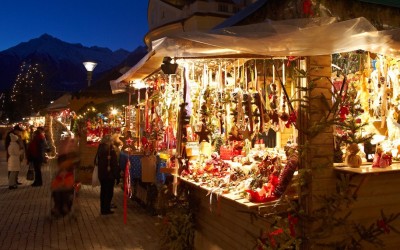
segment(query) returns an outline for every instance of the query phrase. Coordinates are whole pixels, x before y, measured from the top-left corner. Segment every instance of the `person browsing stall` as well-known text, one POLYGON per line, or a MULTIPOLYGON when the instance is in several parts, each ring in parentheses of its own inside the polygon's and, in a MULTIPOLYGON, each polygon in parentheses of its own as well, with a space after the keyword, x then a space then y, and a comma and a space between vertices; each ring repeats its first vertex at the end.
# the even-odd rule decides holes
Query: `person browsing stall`
POLYGON ((116 178, 116 173, 119 171, 118 166, 117 154, 115 149, 110 135, 105 135, 102 139, 100 144, 99 144, 97 153, 95 159, 95 165, 97 162, 98 170, 98 176, 100 183, 100 206, 101 214, 104 215, 112 214, 114 213, 111 209, 111 203, 113 196, 114 189, 114 185, 116 178))

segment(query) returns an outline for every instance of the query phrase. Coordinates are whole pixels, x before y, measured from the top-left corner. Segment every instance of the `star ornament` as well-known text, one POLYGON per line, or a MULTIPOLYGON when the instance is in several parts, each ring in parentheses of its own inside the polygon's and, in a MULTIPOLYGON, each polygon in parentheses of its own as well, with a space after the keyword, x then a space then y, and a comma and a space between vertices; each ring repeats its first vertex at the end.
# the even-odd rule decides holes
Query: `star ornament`
POLYGON ((199 137, 199 142, 206 141, 206 142, 210 142, 209 135, 211 134, 210 129, 209 131, 203 123, 201 131, 197 132, 195 132, 199 137))
POLYGON ((131 138, 127 138, 129 139, 126 139, 126 143, 127 145, 131 145, 133 141, 131 138))

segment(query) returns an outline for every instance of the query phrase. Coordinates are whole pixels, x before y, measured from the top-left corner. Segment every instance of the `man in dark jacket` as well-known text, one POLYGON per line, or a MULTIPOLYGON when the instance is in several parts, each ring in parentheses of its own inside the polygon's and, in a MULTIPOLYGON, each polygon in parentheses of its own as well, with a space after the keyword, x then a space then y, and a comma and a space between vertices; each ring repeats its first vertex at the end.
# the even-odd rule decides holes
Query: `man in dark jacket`
POLYGON ((111 138, 109 135, 105 135, 99 145, 98 150, 96 156, 95 162, 97 162, 98 170, 98 175, 100 183, 100 202, 101 214, 104 215, 112 214, 111 207, 111 203, 113 195, 115 179, 116 179, 116 174, 118 171, 118 163, 117 154, 111 142, 111 138))
POLYGON ((40 186, 42 186, 42 177, 41 168, 42 164, 46 162, 46 158, 45 154, 48 150, 48 145, 45 136, 45 132, 43 127, 38 127, 35 132, 33 138, 28 147, 28 161, 32 162, 33 164, 34 169, 35 173, 35 179, 31 186, 35 187, 40 186))

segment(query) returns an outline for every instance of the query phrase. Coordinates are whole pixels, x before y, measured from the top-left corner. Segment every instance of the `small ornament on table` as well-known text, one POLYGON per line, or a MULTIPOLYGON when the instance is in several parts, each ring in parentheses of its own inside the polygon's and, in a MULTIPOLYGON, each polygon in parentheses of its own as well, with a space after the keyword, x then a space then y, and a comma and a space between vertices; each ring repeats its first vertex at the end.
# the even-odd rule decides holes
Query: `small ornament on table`
POLYGON ((376 151, 374 156, 373 161, 372 167, 374 168, 378 168, 380 167, 380 163, 383 152, 382 148, 381 147, 377 145, 376 147, 376 151))
POLYGON ((357 144, 355 143, 353 143, 349 145, 346 150, 346 157, 345 162, 348 167, 354 168, 358 168, 361 166, 362 160, 358 153, 360 150, 357 144))
POLYGON ((393 157, 391 152, 384 152, 382 148, 379 146, 377 146, 375 155, 374 156, 373 164, 372 167, 375 168, 384 168, 390 166, 392 163, 392 157, 393 157))
POLYGON ((380 167, 382 168, 389 167, 392 163, 392 153, 390 152, 386 152, 382 154, 380 161, 380 167))

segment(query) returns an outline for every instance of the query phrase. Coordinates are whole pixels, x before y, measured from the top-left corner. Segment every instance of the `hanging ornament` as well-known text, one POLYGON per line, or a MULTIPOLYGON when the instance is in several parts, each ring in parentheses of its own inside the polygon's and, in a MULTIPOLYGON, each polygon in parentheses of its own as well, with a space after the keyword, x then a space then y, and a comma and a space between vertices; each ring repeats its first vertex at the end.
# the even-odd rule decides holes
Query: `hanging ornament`
POLYGON ((290 114, 286 124, 285 125, 288 129, 292 124, 295 125, 297 120, 297 116, 296 112, 294 112, 290 113, 290 114))
POLYGON ((350 113, 349 108, 348 106, 342 106, 340 109, 339 113, 340 121, 340 122, 344 122, 345 121, 348 114, 350 113))
POLYGON ((197 132, 195 132, 199 137, 199 143, 201 143, 203 141, 210 142, 209 135, 212 133, 205 127, 207 126, 203 123, 201 127, 201 130, 197 132))
POLYGON ((304 0, 303 3, 303 13, 308 16, 313 16, 312 3, 312 1, 310 0, 304 0))
POLYGON ((296 147, 296 145, 291 145, 286 148, 286 153, 288 157, 287 163, 282 171, 279 176, 278 184, 275 189, 274 194, 277 198, 281 197, 286 190, 290 183, 293 177, 295 171, 297 170, 299 162, 298 155, 296 147))

